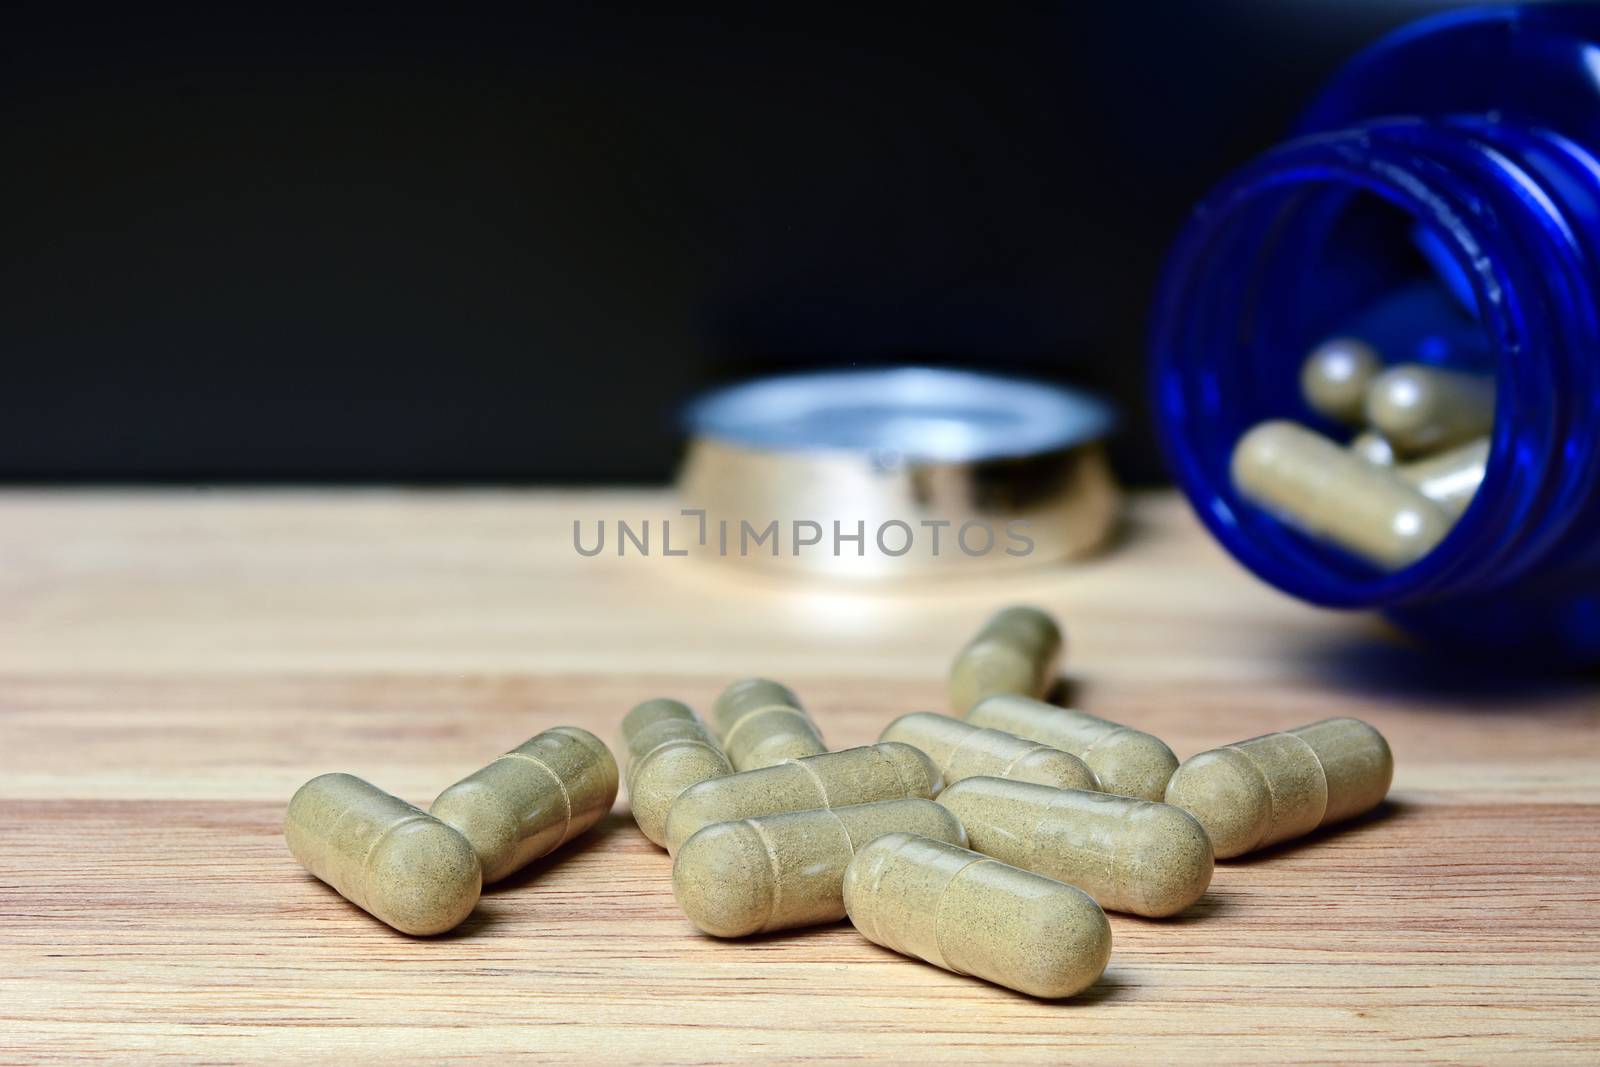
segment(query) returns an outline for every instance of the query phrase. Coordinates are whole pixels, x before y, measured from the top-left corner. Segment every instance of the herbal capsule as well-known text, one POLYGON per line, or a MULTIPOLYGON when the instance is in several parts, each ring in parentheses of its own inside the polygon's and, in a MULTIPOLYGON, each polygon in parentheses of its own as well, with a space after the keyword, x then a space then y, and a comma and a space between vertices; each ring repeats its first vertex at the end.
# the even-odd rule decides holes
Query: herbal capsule
POLYGON ((724 749, 735 771, 746 771, 775 765, 789 759, 807 757, 827 752, 827 747, 811 719, 802 709, 794 693, 779 683, 765 679, 751 678, 733 684, 719 696, 714 706, 713 719, 724 749))
POLYGON ((1004 609, 991 618, 955 658, 949 677, 948 688, 951 710, 962 716, 981 699, 997 693, 1012 693, 1036 697, 1043 696, 1054 682, 1063 642, 1061 631, 1050 616, 1036 607, 1018 606, 1004 609))
POLYGON ((1078 711, 1020 697, 996 696, 979 703, 966 717, 968 724, 1003 731, 1066 751, 1082 759, 1095 776, 1103 792, 1159 801, 1178 762, 1168 745, 1152 735, 1078 711))
POLYGON ((1104 909, 1163 918, 1181 912, 1203 896, 1211 881, 1214 865, 1210 841, 1200 823, 1190 814, 1172 805, 1096 792, 1057 789, 1021 781, 976 776, 954 784, 942 793, 937 801, 955 814, 969 834, 969 847, 1001 861, 1078 887, 1089 893, 1104 909))
POLYGON ((470 842, 481 863, 484 883, 496 881, 554 850, 599 822, 610 810, 618 790, 618 771, 612 755, 600 739, 582 729, 565 726, 545 731, 442 792, 432 805, 431 813, 460 832, 470 842))
POLYGON ((1404 364, 1381 373, 1368 388, 1365 404, 1367 419, 1400 453, 1409 455, 1446 448, 1488 433, 1492 425, 1495 393, 1491 378, 1420 364, 1404 364))
POLYGON ((943 785, 938 771, 922 752, 901 743, 883 743, 803 758, 699 783, 680 794, 669 811, 665 837, 666 846, 673 854, 692 834, 713 823, 787 812, 836 807, 905 798, 931 799, 943 785))
POLYGON ((1253 427, 1236 443, 1231 464, 1233 483, 1242 495, 1311 536, 1323 538, 1377 566, 1391 570, 1410 565, 1431 551, 1448 532, 1451 522, 1445 511, 1392 471, 1372 465, 1319 435, 1287 421, 1270 421, 1253 427))
POLYGON ((291 852, 304 867, 351 902, 397 930, 412 935, 440 934, 461 924, 475 907, 481 892, 480 866, 470 844, 455 830, 412 805, 352 775, 331 772, 312 779, 297 791, 289 804, 284 833, 291 852))
POLYGON ((1069 997, 1093 984, 1103 972, 1111 951, 1111 928, 1102 910, 1080 889, 1003 863, 949 843, 904 833, 884 835, 859 850, 846 871, 843 890, 845 910, 857 930, 872 942, 960 974, 968 974, 1041 998, 1069 997))
POLYGON ((1479 438, 1464 445, 1397 467, 1400 476, 1453 516, 1459 516, 1471 502, 1482 480, 1489 452, 1489 439, 1479 438))
POLYGON ((1064 789, 1098 790, 1100 784, 1086 764, 1075 755, 998 730, 982 728, 954 718, 929 712, 916 712, 898 718, 885 729, 879 740, 903 742, 923 751, 941 771, 946 785, 978 775, 1038 783, 1064 789))
POLYGON ((1195 755, 1179 766, 1168 787, 1165 801, 1191 812, 1206 830, 1217 858, 1229 858, 1303 835, 1314 829, 1373 809, 1386 797, 1393 774, 1392 755, 1384 738, 1372 726, 1353 718, 1333 718, 1285 732, 1266 735, 1195 755))
POLYGON ((667 814, 673 799, 686 788, 698 782, 734 773, 727 758, 689 707, 671 699, 655 699, 639 704, 623 719, 622 736, 627 759, 625 774, 631 811, 642 833, 658 846, 663 841, 667 814))
POLYGON ((1348 445, 1349 451, 1365 461, 1379 467, 1393 467, 1396 462, 1394 450, 1387 440, 1374 431, 1366 431, 1356 436, 1348 445))
POLYGON ((1302 366, 1300 381, 1303 398, 1313 410, 1331 420, 1352 424, 1361 421, 1368 385, 1382 371, 1382 361, 1375 348, 1358 339, 1341 337, 1324 342, 1312 350, 1302 366))
POLYGON ((736 937, 761 932, 833 922, 845 918, 842 891, 844 871, 858 849, 887 832, 908 832, 964 846, 967 838, 958 819, 949 811, 926 799, 900 799, 828 809, 792 812, 713 824, 693 834, 677 852, 673 869, 673 888, 680 907, 696 927, 718 937, 736 937))

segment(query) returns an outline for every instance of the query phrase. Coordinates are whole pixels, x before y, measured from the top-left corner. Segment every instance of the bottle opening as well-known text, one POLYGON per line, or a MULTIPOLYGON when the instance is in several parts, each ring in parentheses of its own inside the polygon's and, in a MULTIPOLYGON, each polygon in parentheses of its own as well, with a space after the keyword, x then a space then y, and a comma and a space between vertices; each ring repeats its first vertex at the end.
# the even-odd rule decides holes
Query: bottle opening
MULTIPOLYGON (((1398 167, 1360 140, 1360 154, 1332 139, 1296 145, 1256 164, 1202 206, 1176 246, 1157 304, 1154 335, 1156 399, 1169 462, 1202 518, 1235 557, 1270 583, 1304 599, 1332 606, 1389 605, 1438 590, 1463 568, 1463 547, 1480 537, 1482 501, 1504 477, 1505 411, 1509 397, 1503 354, 1518 341, 1508 309, 1501 265, 1446 191, 1423 182, 1426 166, 1398 167), (1333 338, 1362 342, 1392 371, 1403 364, 1442 369, 1491 398, 1492 422, 1475 431, 1478 468, 1463 475, 1477 491, 1416 528, 1417 515, 1395 511, 1388 533, 1378 529, 1365 547, 1355 547, 1240 490, 1233 467, 1236 445, 1254 428, 1277 419, 1298 424, 1337 447, 1339 460, 1368 426, 1367 414, 1332 416, 1309 401, 1302 375, 1309 355, 1333 338)), ((1358 494, 1331 502, 1323 494, 1318 518, 1350 528, 1391 514, 1358 494)), ((1426 459, 1429 452, 1412 441, 1391 474, 1426 459)))

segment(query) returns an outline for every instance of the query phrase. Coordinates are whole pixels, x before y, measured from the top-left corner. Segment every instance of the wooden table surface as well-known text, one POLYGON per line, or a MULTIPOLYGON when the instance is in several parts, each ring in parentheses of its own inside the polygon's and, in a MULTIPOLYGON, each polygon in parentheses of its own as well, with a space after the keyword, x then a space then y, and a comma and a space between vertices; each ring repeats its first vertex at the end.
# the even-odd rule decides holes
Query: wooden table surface
POLYGON ((10 492, 0 495, 0 1059, 468 1059, 518 1054, 558 1060, 694 1063, 759 1055, 844 1061, 1590 1061, 1600 1057, 1600 678, 1505 678, 1471 662, 1414 652, 1370 620, 1316 612, 1265 589, 1222 556, 1172 496, 1137 498, 1121 549, 1077 566, 874 592, 801 585, 695 559, 580 557, 571 548, 571 521, 674 514, 664 492, 10 492), (464 928, 430 941, 395 935, 298 868, 280 836, 284 807, 295 786, 320 771, 349 770, 425 807, 442 787, 547 726, 579 723, 610 740, 633 702, 671 694, 702 708, 734 677, 764 673, 794 685, 835 747, 870 742, 895 714, 938 706, 950 654, 994 607, 1024 599, 1052 608, 1069 628, 1069 697, 1082 708, 1162 735, 1179 754, 1336 714, 1366 717, 1389 736, 1398 763, 1391 803, 1376 816, 1259 857, 1219 865, 1210 893, 1185 918, 1162 922, 1112 915, 1115 949, 1105 977, 1085 996, 1046 1004, 909 960, 865 942, 846 924, 728 943, 698 935, 675 911, 667 859, 634 830, 623 803, 596 832, 487 894, 464 928))

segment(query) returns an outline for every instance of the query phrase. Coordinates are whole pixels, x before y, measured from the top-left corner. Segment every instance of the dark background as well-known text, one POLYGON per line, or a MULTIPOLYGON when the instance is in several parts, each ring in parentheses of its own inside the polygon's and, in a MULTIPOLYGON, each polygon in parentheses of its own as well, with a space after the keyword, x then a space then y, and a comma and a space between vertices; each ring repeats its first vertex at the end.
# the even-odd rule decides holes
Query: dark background
POLYGON ((665 15, 613 5, 531 6, 497 16, 375 7, 361 15, 231 7, 110 14, 57 5, 12 12, 0 40, 0 479, 23 480, 635 481, 666 477, 676 458, 675 406, 698 387, 774 368, 911 359, 1031 371, 1106 392, 1126 413, 1116 459, 1129 481, 1160 479, 1142 396, 1145 308, 1163 248, 1195 198, 1224 173, 1276 139, 1328 72, 1384 30, 1450 4, 1394 0, 1211 0, 1191 3, 973 4, 862 10, 812 3, 727 7, 716 15, 665 15))

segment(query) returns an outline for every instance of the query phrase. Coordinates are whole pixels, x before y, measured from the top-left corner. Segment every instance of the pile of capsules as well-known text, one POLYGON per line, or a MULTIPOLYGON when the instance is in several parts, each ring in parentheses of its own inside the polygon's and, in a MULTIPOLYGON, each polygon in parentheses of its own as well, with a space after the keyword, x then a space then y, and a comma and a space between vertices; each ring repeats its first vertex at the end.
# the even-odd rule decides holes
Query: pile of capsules
POLYGON ((1300 385, 1304 402, 1321 417, 1350 428, 1352 438, 1344 445, 1289 420, 1260 422, 1239 439, 1232 454, 1231 475, 1239 493, 1297 529, 1335 545, 1386 571, 1411 565, 1438 545, 1471 501, 1484 475, 1494 414, 1495 389, 1489 376, 1415 363, 1385 367, 1373 347, 1355 338, 1335 338, 1314 348, 1301 368, 1300 385))
MULTIPOLYGON (((776 682, 754 678, 731 685, 715 703, 712 734, 682 702, 656 698, 634 707, 621 725, 630 807, 641 832, 672 854, 674 895, 690 922, 710 935, 729 938, 849 919, 865 938, 903 954, 1042 998, 1068 997, 1094 984, 1109 961, 1112 932, 1102 908, 1152 917, 1177 915, 1202 897, 1212 878, 1214 862, 1287 840, 1376 807, 1389 791, 1393 760, 1383 736, 1359 719, 1333 719, 1203 752, 1182 764, 1156 736, 1039 700, 1055 679, 1063 638, 1051 617, 1029 606, 998 613, 956 657, 949 680, 950 703, 965 719, 919 711, 893 721, 876 744, 831 753, 793 693, 776 682)), ((610 810, 618 789, 618 767, 603 742, 582 729, 557 726, 445 790, 427 813, 348 774, 325 774, 304 785, 290 802, 285 833, 296 859, 345 897, 405 934, 447 932, 473 911, 483 883, 501 879, 592 827, 610 810)))

